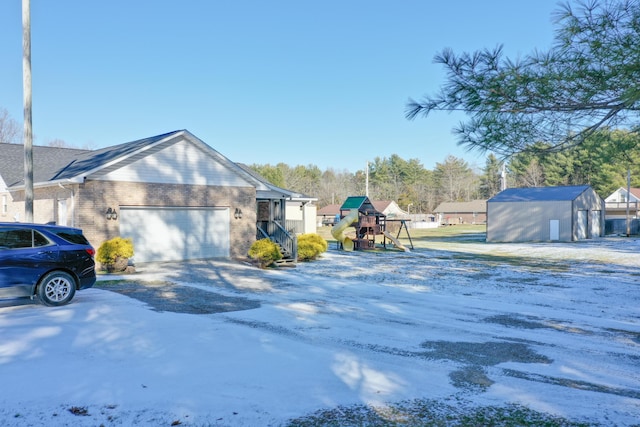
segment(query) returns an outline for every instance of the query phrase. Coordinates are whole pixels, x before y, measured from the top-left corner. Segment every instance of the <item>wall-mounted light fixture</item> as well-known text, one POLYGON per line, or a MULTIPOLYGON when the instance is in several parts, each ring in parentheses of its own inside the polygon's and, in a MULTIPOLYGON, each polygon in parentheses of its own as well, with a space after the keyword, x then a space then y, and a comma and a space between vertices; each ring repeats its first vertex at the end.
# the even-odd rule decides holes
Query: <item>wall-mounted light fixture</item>
POLYGON ((234 214, 234 218, 237 219, 241 219, 243 215, 243 214, 240 208, 236 208, 234 214))
POLYGON ((109 220, 117 220, 118 216, 117 212, 116 210, 109 207, 106 212, 106 219, 109 220))

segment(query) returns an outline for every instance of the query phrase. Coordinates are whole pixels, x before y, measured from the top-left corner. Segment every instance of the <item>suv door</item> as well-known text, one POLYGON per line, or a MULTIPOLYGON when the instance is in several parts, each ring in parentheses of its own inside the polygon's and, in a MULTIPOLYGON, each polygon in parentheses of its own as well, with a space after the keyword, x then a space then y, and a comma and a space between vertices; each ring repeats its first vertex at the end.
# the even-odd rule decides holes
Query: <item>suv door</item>
POLYGON ((33 295, 35 286, 41 275, 56 265, 58 258, 58 247, 40 233, 30 228, 17 225, 17 226, 0 228, 0 298, 9 298, 33 295))

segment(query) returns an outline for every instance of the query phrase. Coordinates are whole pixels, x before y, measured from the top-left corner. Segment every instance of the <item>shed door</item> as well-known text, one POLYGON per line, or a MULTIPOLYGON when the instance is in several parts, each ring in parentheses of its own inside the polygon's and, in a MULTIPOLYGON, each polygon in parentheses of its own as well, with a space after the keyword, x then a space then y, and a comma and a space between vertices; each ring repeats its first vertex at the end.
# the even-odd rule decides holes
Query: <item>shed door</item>
POLYGON ((601 224, 601 210, 595 210, 590 212, 590 233, 589 237, 592 238, 600 237, 602 235, 601 224))
POLYGON ((556 241, 559 240, 559 220, 550 220, 549 228, 550 230, 550 235, 549 239, 552 241, 556 241))
POLYGON ((220 257, 228 257, 230 252, 229 208, 198 208, 176 207, 171 208, 149 207, 121 207, 120 212, 120 235, 125 238, 132 237, 134 244, 134 260, 138 262, 161 261, 173 261, 220 257))
POLYGON ((588 212, 585 210, 579 210, 577 218, 577 239, 582 240, 586 239, 588 235, 587 233, 588 229, 588 212))

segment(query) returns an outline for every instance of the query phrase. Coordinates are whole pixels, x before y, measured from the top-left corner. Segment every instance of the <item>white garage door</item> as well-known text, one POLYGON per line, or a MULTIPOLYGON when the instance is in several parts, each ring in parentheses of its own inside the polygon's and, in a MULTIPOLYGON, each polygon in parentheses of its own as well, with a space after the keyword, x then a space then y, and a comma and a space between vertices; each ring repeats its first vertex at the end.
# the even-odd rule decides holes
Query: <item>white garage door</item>
POLYGON ((195 208, 177 207, 173 208, 139 207, 120 207, 120 235, 124 238, 132 238, 134 243, 134 260, 138 262, 161 261, 172 261, 219 257, 228 257, 230 252, 229 208, 195 208))

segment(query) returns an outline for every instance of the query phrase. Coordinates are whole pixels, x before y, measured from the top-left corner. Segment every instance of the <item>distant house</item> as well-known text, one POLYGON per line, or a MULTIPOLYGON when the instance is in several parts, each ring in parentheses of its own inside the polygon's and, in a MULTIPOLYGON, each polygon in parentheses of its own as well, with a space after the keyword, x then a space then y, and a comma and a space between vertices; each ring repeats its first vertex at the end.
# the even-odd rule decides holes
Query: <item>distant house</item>
POLYGON ((438 223, 444 225, 463 224, 461 223, 472 224, 482 224, 486 223, 486 214, 487 210, 486 205, 486 200, 473 200, 475 201, 463 202, 445 202, 438 205, 434 211, 437 216, 438 223))
POLYGON ((577 186, 544 187, 528 188, 512 188, 504 190, 487 201, 487 242, 563 241, 567 242, 597 237, 604 235, 604 201, 589 185, 577 186))
POLYGON ((640 188, 630 188, 628 192, 626 188, 621 187, 615 191, 605 199, 606 212, 605 221, 605 234, 638 234, 640 230, 640 188))
MULTIPOLYGON (((286 205, 290 202, 298 203, 298 208, 313 200, 297 193, 276 187, 250 173, 218 152, 185 129, 96 150, 84 150, 35 146, 33 150, 34 172, 34 222, 43 223, 51 222, 82 228, 89 241, 97 248, 106 240, 119 236, 134 239, 135 262, 183 260, 218 257, 244 257, 256 238, 268 237, 279 242, 287 255, 295 260, 296 237, 286 230, 286 205)), ((23 164, 24 150, 22 145, 0 143, 0 221, 24 221, 25 191, 23 164)))
POLYGON ((372 201, 372 203, 377 210, 385 215, 387 219, 404 218, 408 218, 408 213, 400 208, 398 204, 394 201, 372 201))
POLYGON ((334 225, 336 216, 340 214, 340 206, 342 205, 336 204, 329 204, 317 210, 317 225, 319 226, 334 225))
POLYGON ((626 188, 621 187, 605 198, 606 215, 606 219, 627 219, 627 207, 629 211, 629 217, 634 218, 640 217, 640 188, 630 188, 629 193, 626 188))

